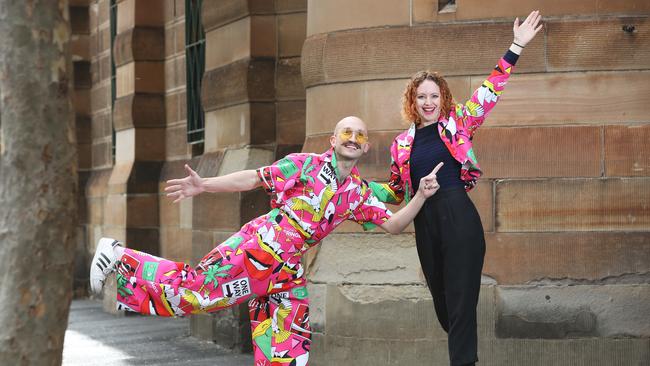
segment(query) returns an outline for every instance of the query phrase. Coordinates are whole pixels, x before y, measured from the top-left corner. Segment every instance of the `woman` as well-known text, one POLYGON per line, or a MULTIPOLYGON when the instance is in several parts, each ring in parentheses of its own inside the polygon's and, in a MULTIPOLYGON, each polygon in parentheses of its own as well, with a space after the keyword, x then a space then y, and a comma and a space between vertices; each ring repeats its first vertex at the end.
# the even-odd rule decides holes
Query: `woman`
POLYGON ((474 365, 477 360, 477 326, 476 313, 485 249, 483 229, 478 212, 466 193, 475 186, 481 172, 472 148, 472 136, 496 103, 522 50, 542 28, 539 11, 532 11, 521 25, 518 18, 513 22, 514 41, 489 77, 465 104, 455 104, 444 78, 435 73, 424 71, 416 73, 407 85, 403 98, 402 117, 411 124, 409 129, 397 136, 391 147, 391 176, 388 184, 380 185, 372 183, 373 192, 384 202, 399 203, 404 199, 409 200, 419 188, 419 181, 440 162, 445 162, 437 177, 441 191, 429 199, 414 220, 418 254, 425 277, 434 301, 434 306, 439 322, 448 334, 450 365, 474 365))

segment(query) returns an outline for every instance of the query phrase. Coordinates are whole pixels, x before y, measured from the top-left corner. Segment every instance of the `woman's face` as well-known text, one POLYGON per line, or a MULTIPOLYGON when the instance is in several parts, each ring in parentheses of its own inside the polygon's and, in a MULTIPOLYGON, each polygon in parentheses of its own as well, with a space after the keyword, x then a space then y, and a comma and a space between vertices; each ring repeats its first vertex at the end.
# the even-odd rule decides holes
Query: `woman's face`
POLYGON ((438 121, 440 114, 440 90, 438 85, 433 81, 426 79, 416 88, 416 108, 422 122, 425 126, 438 121))

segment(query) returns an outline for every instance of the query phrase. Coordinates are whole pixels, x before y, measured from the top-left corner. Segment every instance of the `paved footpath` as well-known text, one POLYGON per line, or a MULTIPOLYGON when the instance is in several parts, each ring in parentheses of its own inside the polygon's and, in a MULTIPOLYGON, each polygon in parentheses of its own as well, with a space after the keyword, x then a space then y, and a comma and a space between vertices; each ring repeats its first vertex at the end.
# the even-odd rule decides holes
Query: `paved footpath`
POLYGON ((71 306, 68 328, 66 332, 63 356, 63 366, 95 366, 150 365, 243 366, 253 365, 253 355, 234 353, 221 349, 213 343, 199 340, 189 336, 189 319, 161 318, 135 315, 123 316, 116 316, 103 312, 101 302, 86 300, 74 300, 71 306))

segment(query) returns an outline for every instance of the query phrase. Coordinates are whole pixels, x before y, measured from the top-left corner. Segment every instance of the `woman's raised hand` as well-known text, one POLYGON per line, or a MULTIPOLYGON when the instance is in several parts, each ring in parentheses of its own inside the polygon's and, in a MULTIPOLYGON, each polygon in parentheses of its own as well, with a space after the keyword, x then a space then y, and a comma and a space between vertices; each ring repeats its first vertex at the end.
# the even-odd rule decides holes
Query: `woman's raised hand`
POLYGON ((168 180, 166 183, 165 191, 167 192, 167 197, 174 199, 174 204, 182 200, 199 194, 203 192, 202 179, 199 175, 186 164, 184 167, 188 174, 185 178, 168 180))
POLYGON ((518 45, 523 47, 527 45, 544 26, 540 24, 541 18, 540 12, 536 10, 531 12, 525 20, 520 24, 519 22, 519 18, 515 19, 513 27, 514 37, 514 43, 518 45))

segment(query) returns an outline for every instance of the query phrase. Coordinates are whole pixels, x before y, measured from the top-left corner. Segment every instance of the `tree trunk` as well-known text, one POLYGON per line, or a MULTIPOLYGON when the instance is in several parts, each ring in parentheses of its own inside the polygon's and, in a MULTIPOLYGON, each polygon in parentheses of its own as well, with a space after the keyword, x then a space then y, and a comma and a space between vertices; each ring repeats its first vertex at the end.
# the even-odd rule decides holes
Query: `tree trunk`
POLYGON ((72 268, 75 241, 77 172, 76 142, 71 99, 71 65, 69 55, 70 26, 67 1, 34 0, 28 1, 0 0, 0 305, 0 364, 5 365, 60 365, 64 338, 72 292, 72 268))

